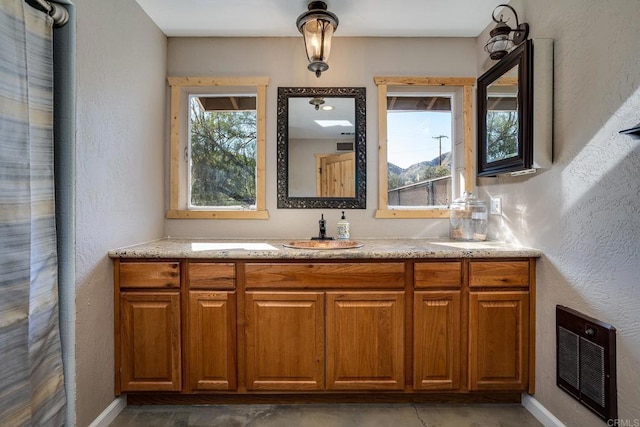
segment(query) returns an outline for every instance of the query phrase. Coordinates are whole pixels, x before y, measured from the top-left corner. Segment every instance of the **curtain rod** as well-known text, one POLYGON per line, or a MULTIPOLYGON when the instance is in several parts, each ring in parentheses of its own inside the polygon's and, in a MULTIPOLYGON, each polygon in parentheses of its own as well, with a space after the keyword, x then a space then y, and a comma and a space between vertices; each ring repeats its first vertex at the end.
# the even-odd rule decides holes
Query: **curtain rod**
POLYGON ((69 19, 69 15, 67 10, 63 6, 50 2, 46 0, 32 0, 32 3, 36 3, 40 8, 42 10, 49 15, 53 19, 55 27, 62 27, 67 23, 69 19))

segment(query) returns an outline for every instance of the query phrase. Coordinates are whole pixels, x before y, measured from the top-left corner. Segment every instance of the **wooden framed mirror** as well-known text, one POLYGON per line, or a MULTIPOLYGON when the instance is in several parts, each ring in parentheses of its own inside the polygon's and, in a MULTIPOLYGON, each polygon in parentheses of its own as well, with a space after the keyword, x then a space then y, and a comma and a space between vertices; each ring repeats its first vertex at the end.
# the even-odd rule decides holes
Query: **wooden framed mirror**
POLYGON ((277 208, 315 208, 366 209, 366 89, 362 87, 279 87, 277 106, 277 208))
POLYGON ((477 137, 478 143, 477 176, 494 176, 501 174, 532 169, 533 157, 533 47, 531 40, 527 40, 503 58, 477 80, 477 137))

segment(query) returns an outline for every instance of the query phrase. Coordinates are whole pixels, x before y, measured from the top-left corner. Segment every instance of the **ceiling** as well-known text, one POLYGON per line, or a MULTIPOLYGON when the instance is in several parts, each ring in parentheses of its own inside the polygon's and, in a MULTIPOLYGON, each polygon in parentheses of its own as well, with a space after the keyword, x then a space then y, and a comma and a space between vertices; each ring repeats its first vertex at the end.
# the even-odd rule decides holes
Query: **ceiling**
MULTIPOLYGON (((329 10, 338 16, 340 22, 335 36, 402 37, 477 37, 491 22, 492 10, 505 0, 326 0, 329 10)), ((299 36, 295 23, 298 16, 307 9, 308 0, 136 0, 153 21, 169 37, 197 36, 270 37, 299 36)))
POLYGON ((323 109, 316 110, 310 102, 312 98, 308 97, 301 98, 291 97, 288 104, 289 118, 288 137, 295 139, 326 139, 330 138, 346 140, 354 140, 355 124, 355 98, 328 97, 318 98, 325 101, 324 106, 328 105, 334 108, 328 112, 323 109), (330 120, 347 121, 348 123, 342 123, 331 126, 322 126, 317 120, 323 121, 330 120))

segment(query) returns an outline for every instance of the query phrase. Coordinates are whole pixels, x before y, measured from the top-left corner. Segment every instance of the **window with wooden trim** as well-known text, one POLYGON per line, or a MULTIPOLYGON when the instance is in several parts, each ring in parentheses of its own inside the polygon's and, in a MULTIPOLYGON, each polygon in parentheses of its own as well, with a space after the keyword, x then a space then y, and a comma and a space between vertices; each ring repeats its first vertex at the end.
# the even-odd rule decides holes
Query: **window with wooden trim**
POLYGON ((268 219, 265 198, 265 132, 266 88, 269 78, 169 77, 168 81, 171 88, 170 207, 166 218, 225 219, 268 219))
POLYGON ((375 218, 445 218, 449 216, 449 203, 466 191, 473 191, 474 184, 473 165, 473 134, 472 97, 475 78, 440 77, 374 77, 378 90, 378 114, 379 160, 378 174, 379 202, 375 218))

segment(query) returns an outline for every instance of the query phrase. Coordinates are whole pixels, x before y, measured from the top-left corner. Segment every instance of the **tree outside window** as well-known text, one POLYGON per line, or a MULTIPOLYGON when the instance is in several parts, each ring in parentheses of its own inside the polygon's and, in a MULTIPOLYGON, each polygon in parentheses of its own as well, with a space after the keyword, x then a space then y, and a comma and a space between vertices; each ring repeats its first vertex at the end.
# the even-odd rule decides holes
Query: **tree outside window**
POLYGON ((487 115, 487 162, 491 162, 514 157, 518 155, 518 111, 489 111, 487 115))
POLYGON ((195 207, 232 207, 255 208, 256 200, 256 153, 257 145, 256 110, 245 111, 217 110, 208 111, 204 109, 198 97, 192 96, 190 102, 190 206, 195 207))
POLYGON ((209 77, 205 76, 185 77, 168 77, 171 94, 170 102, 169 205, 166 215, 168 219, 236 219, 261 220, 270 218, 266 206, 265 188, 266 154, 266 94, 269 77, 209 77))

